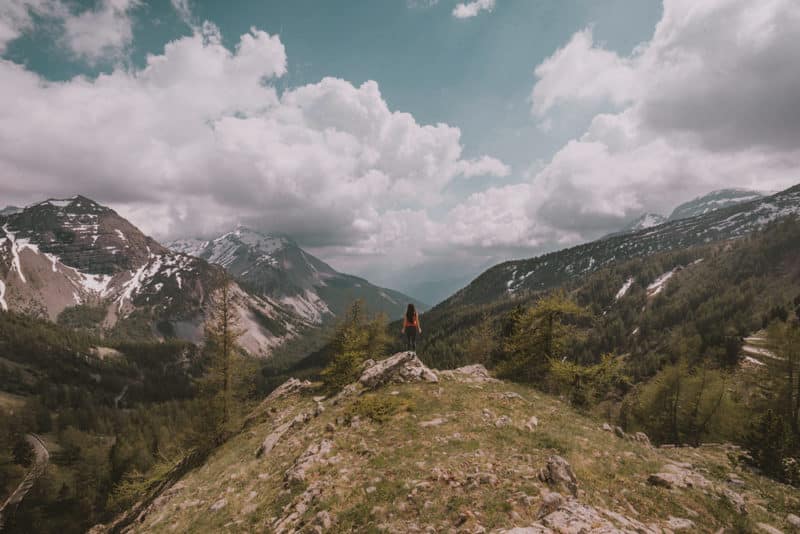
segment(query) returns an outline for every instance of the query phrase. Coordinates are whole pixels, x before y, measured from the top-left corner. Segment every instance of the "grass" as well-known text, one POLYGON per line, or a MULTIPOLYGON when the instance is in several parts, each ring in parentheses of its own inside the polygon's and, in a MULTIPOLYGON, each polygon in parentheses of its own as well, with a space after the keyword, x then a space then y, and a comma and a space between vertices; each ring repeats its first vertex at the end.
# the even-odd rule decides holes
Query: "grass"
POLYGON ((670 515, 690 518, 705 531, 714 532, 721 527, 745 529, 759 520, 783 529, 786 512, 800 506, 799 492, 733 466, 722 448, 652 450, 599 429, 602 422, 579 414, 565 404, 520 385, 497 383, 476 385, 446 382, 439 384, 412 384, 388 387, 360 398, 348 398, 335 405, 325 402, 326 410, 300 430, 289 432, 267 456, 257 459, 254 453, 261 441, 276 427, 301 412, 313 412, 312 394, 277 401, 274 412, 261 408, 254 425, 218 449, 206 465, 184 477, 177 490, 146 518, 141 530, 152 532, 210 532, 269 531, 272 525, 314 482, 322 482, 322 492, 301 514, 302 524, 312 525, 319 510, 328 511, 335 519, 333 532, 405 531, 427 526, 444 531, 458 523, 467 530, 479 524, 488 529, 530 525, 534 520, 543 485, 535 476, 551 454, 561 454, 571 463, 578 479, 581 502, 623 513, 643 522, 662 524, 670 515), (667 490, 647 485, 646 478, 669 460, 689 461, 703 471, 705 476, 719 485, 732 470, 745 480, 748 495, 762 503, 743 518, 714 495, 704 495, 700 490, 667 490), (305 483, 286 487, 282 475, 309 446, 326 436, 332 437, 334 445, 328 461, 311 466, 305 483), (523 427, 532 414, 538 417, 540 425, 531 432, 523 427), (505 414, 513 424, 498 428, 495 420, 505 414), (216 512, 209 509, 223 497, 228 503, 216 512), (419 423, 442 418, 442 424, 424 427, 419 423), (347 425, 353 414, 361 416, 358 426, 347 425), (500 396, 506 392, 517 392, 524 400, 500 396), (325 430, 330 423, 336 427, 332 435, 325 430), (492 411, 490 418, 483 414, 484 407, 492 411))

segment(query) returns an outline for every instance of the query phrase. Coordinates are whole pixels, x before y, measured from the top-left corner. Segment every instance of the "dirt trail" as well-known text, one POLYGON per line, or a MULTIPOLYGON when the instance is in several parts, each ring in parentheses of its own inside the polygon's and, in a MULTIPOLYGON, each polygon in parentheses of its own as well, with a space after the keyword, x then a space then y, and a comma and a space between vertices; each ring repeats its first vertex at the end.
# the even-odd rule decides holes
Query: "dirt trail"
POLYGON ((44 473, 49 461, 49 453, 42 440, 36 434, 26 434, 25 439, 34 451, 34 457, 32 465, 26 476, 0 508, 0 529, 2 531, 6 516, 13 513, 35 483, 44 473))

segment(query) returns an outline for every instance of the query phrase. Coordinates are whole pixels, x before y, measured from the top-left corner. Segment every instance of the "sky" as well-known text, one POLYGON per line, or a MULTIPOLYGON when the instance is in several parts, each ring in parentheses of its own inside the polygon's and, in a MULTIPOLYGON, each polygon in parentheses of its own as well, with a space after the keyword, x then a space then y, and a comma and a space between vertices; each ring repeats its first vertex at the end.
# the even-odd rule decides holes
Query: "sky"
POLYGON ((800 4, 795 0, 406 0, 86 0, 3 0, 0 4, 0 204, 26 205, 46 198, 82 194, 111 206, 156 239, 215 236, 238 223, 289 236, 337 268, 431 301, 455 289, 492 264, 569 246, 605 235, 645 212, 667 214, 679 203, 716 189, 734 187, 773 191, 800 183, 800 4))

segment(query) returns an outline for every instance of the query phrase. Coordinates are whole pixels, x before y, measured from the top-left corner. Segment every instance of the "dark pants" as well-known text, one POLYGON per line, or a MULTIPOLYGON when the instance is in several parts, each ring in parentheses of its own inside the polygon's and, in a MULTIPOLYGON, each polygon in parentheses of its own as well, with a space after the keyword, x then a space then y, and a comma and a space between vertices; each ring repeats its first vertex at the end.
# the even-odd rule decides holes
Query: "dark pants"
POLYGON ((416 351, 416 346, 417 328, 414 326, 409 326, 405 328, 405 333, 407 340, 407 350, 412 351, 416 351))

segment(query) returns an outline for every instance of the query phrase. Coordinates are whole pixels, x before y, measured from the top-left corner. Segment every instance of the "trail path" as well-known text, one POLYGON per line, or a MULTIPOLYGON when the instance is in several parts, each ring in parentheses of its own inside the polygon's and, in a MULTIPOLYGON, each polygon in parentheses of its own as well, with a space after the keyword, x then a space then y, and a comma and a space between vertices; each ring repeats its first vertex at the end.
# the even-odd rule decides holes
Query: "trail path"
POLYGON ((35 483, 44 473, 49 461, 49 453, 42 440, 36 434, 26 434, 25 439, 33 449, 34 453, 33 464, 23 480, 0 508, 0 531, 4 526, 5 518, 9 513, 13 513, 35 483))

